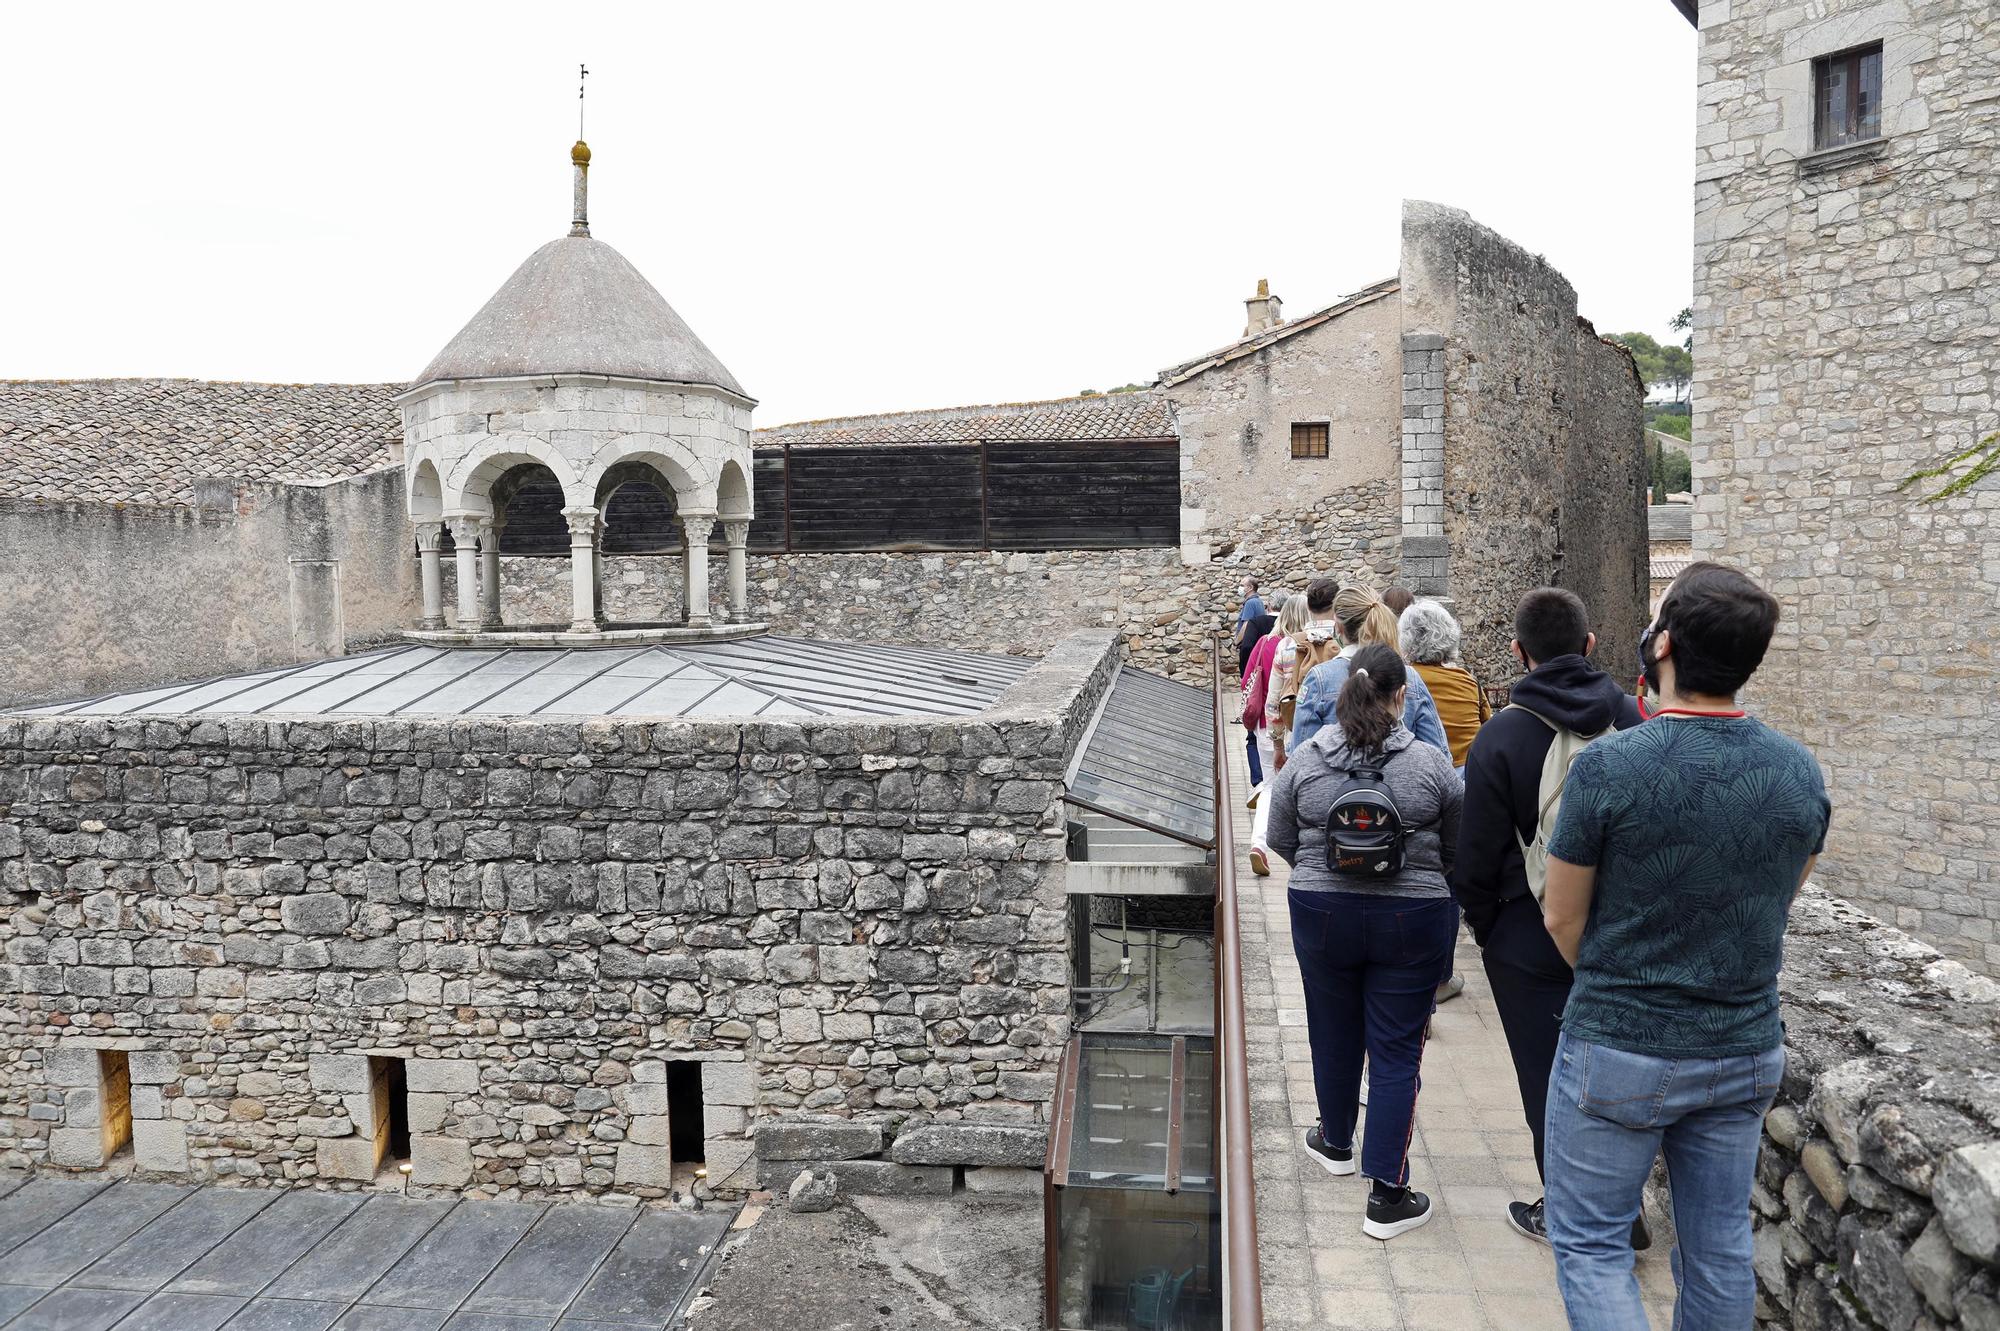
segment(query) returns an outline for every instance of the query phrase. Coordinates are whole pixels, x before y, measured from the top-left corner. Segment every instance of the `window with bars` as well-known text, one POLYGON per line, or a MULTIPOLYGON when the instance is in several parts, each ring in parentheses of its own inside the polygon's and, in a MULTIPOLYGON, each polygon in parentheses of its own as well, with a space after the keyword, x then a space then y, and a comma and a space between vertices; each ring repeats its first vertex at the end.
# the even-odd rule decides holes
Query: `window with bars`
POLYGON ((1879 43, 1819 58, 1814 63, 1815 114, 1814 121, 1814 145, 1816 150, 1831 149, 1881 136, 1882 47, 1879 43))
POLYGON ((1324 422, 1294 422, 1291 428, 1291 457, 1296 458, 1327 458, 1329 454, 1329 424, 1324 422))

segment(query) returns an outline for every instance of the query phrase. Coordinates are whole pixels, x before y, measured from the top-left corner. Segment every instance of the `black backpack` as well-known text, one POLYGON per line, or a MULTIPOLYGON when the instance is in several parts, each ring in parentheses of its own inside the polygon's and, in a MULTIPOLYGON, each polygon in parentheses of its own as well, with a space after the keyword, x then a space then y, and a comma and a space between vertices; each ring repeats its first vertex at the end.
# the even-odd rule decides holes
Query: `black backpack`
POLYGON ((1385 878, 1401 872, 1405 861, 1405 843, 1410 831, 1389 792, 1385 778, 1386 766, 1402 749, 1332 769, 1346 778, 1335 792, 1325 825, 1326 859, 1329 872, 1364 878, 1385 878))

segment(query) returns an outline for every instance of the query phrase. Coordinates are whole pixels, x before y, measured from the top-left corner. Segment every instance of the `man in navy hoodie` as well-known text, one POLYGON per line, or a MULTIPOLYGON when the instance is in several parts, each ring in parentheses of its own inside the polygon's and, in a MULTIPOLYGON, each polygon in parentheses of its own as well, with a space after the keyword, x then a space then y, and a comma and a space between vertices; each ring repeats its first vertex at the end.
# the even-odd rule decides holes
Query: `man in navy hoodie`
MULTIPOLYGON (((1574 975, 1545 929, 1541 907, 1529 887, 1520 844, 1536 838, 1542 770, 1557 725, 1583 737, 1641 722, 1636 700, 1587 660, 1595 645, 1583 600, 1567 590, 1545 587, 1528 592, 1518 604, 1511 650, 1528 673, 1512 687, 1513 706, 1495 713, 1477 734, 1466 759, 1458 857, 1450 881, 1482 958, 1512 1056, 1539 1172, 1543 1171, 1546 1091, 1574 975)), ((1547 1243, 1542 1201, 1509 1204, 1509 1223, 1525 1236, 1547 1243)), ((1636 1248, 1649 1244, 1642 1221, 1633 1228, 1636 1248)))

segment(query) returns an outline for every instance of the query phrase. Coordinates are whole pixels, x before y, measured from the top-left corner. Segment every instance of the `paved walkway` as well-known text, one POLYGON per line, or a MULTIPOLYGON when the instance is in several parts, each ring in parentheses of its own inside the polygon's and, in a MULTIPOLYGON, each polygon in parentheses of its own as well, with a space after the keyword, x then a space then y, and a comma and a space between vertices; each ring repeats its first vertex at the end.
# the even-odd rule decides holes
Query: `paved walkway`
MULTIPOLYGON (((1367 1183, 1359 1177, 1335 1179, 1303 1156, 1302 1135, 1317 1120, 1300 972, 1290 941, 1284 862, 1274 859, 1272 877, 1256 878, 1247 864, 1252 819, 1238 797, 1235 814, 1251 1078, 1253 1142, 1266 1326, 1271 1331, 1329 1327, 1389 1331, 1558 1331, 1565 1326, 1550 1250, 1515 1233, 1504 1220, 1508 1201, 1536 1199, 1541 1192, 1511 1061, 1475 946, 1462 932, 1456 961, 1466 992, 1438 1010, 1425 1059, 1411 1170, 1413 1186, 1430 1194, 1439 1210, 1432 1223, 1383 1244, 1361 1233, 1367 1183)), ((1639 1275, 1657 1328, 1669 1326, 1673 1291, 1664 1244, 1657 1244, 1640 1258, 1639 1275)), ((1249 788, 1241 731, 1232 726, 1232 781, 1239 793, 1249 788)))
POLYGON ((582 1204, 556 1205, 317 1192, 0 1176, 0 1326, 7 1331, 497 1331, 658 1331, 673 1318, 731 1217, 727 1209, 687 1213, 582 1204))

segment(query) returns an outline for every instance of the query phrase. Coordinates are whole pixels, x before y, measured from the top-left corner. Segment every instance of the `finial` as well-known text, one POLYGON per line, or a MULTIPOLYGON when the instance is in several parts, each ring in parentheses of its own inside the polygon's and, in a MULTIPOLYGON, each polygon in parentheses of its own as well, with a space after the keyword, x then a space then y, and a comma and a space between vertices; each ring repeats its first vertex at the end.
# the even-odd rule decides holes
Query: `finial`
POLYGON ((1260 278, 1258 282, 1257 293, 1257 298, 1268 298, 1270 294, 1269 287, 1269 283, 1267 278, 1260 278))
POLYGON ((583 116, 584 80, 589 72, 586 67, 579 64, 579 138, 570 150, 574 173, 573 186, 573 218, 569 235, 575 237, 588 237, 590 233, 587 214, 587 174, 591 156, 589 147, 583 138, 583 116))

